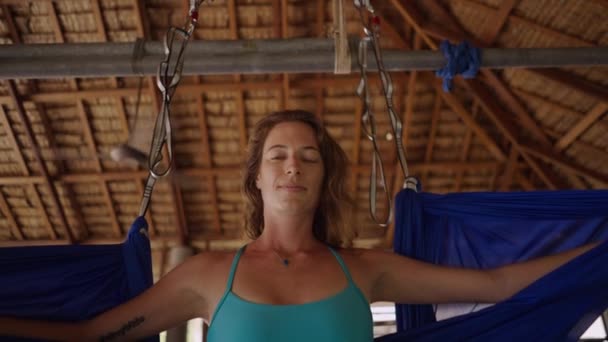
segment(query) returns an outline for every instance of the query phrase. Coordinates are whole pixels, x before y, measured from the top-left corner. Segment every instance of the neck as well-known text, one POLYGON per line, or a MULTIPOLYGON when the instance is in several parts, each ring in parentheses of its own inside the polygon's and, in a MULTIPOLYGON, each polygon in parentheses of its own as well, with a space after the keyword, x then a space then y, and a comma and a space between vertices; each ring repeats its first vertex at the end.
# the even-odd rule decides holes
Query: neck
POLYGON ((273 250, 284 255, 291 255, 302 252, 308 252, 318 248, 323 244, 314 237, 312 226, 313 218, 309 215, 304 217, 300 217, 296 215, 286 215, 284 216, 265 216, 265 225, 262 233, 255 242, 257 248, 263 250, 273 250))

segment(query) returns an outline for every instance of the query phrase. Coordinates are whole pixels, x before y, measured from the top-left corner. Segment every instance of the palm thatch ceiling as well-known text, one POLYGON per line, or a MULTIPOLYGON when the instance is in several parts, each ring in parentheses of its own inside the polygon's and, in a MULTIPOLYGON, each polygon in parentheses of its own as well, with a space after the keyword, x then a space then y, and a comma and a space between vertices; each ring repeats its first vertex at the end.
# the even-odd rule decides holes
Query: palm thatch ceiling
MULTIPOLYGON (((570 68, 483 70, 475 80, 457 82, 451 94, 441 91, 440 81, 430 72, 394 72, 395 104, 405 125, 404 142, 411 173, 421 179, 425 191, 440 193, 467 191, 511 191, 551 189, 600 189, 608 186, 608 70, 607 66, 570 68)), ((121 241, 137 213, 147 171, 135 163, 113 161, 110 150, 125 143, 147 152, 160 100, 152 77, 143 78, 142 94, 138 105, 139 77, 110 77, 80 79, 20 79, 0 81, 0 246, 83 243, 112 243, 121 241)), ((167 247, 186 243, 200 250, 235 248, 242 243, 239 180, 240 159, 253 124, 268 113, 285 108, 302 108, 316 114, 350 156, 350 188, 358 204, 356 216, 360 231, 356 246, 386 247, 392 232, 373 223, 369 215, 368 195, 372 145, 363 135, 360 123, 362 107, 356 93, 358 75, 281 74, 267 75, 189 76, 183 79, 171 106, 174 131, 175 173, 157 184, 148 216, 154 252, 159 261, 167 247)), ((387 0, 372 2, 382 19, 382 43, 386 48, 415 49, 436 49, 440 39, 468 40, 481 47, 588 47, 608 45, 608 0, 544 0, 387 0)), ((169 25, 184 26, 188 1, 132 0, 0 0, 0 44, 132 42, 137 39, 162 40, 169 25)), ((216 0, 203 4, 194 39, 205 40, 331 37, 334 19, 330 0, 216 0)), ((373 101, 381 135, 380 148, 387 168, 389 192, 396 194, 402 182, 387 116, 382 111, 383 100, 376 82, 373 101)), ((362 27, 357 13, 351 1, 345 1, 347 33, 360 36, 362 27)), ((387 209, 379 197, 380 215, 387 209)))

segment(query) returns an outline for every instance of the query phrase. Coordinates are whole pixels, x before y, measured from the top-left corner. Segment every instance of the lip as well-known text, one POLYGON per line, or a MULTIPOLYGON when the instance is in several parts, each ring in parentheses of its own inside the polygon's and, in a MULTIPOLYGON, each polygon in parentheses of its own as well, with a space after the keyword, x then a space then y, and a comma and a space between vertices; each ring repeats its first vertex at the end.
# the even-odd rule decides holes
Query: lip
POLYGON ((281 186, 278 188, 284 189, 288 191, 305 191, 306 189, 305 187, 294 185, 287 185, 285 186, 281 186))

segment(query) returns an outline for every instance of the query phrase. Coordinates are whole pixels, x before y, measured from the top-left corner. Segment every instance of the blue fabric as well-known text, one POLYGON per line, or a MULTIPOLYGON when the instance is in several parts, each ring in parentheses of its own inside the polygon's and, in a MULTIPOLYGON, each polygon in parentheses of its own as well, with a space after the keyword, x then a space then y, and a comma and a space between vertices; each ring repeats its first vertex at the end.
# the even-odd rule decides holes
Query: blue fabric
POLYGON ((458 45, 452 45, 449 41, 445 40, 440 43, 440 49, 446 58, 447 62, 444 68, 443 68, 435 72, 437 76, 443 78, 443 90, 448 93, 451 89, 453 79, 457 74, 461 74, 465 78, 474 78, 476 75, 481 64, 481 54, 479 49, 472 46, 466 41, 458 45))
MULTIPOLYGON (((439 195, 402 190, 395 201, 396 209, 395 251, 400 254, 438 264, 485 269, 563 251, 594 241, 606 241, 608 237, 608 191, 544 191, 520 193, 466 193, 439 195)), ((437 340, 498 341, 530 340, 539 341, 576 341, 585 330, 608 306, 608 252, 608 241, 543 277, 510 299, 479 311, 437 322, 432 305, 397 305, 398 333, 377 339, 382 342, 393 341, 433 341, 437 340)))
MULTIPOLYGON (((7 316, 55 321, 79 321, 89 319, 138 295, 153 284, 150 243, 147 237, 148 224, 143 217, 138 217, 133 223, 124 242, 116 245, 82 245, 0 248, 0 316, 7 316)), ((157 341, 159 337, 152 337, 146 341, 157 341)), ((8 339, 0 337, 2 341, 8 339)))

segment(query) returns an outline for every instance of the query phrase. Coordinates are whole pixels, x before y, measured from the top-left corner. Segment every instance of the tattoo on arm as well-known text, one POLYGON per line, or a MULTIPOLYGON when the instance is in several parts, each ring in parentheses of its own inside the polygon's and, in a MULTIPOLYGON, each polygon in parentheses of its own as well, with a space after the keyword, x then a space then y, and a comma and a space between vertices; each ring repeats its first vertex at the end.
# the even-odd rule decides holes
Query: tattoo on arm
POLYGON ((145 319, 142 315, 128 322, 116 331, 112 332, 109 333, 100 337, 99 340, 101 342, 111 341, 115 339, 123 336, 130 330, 136 327, 142 323, 143 323, 145 319))

